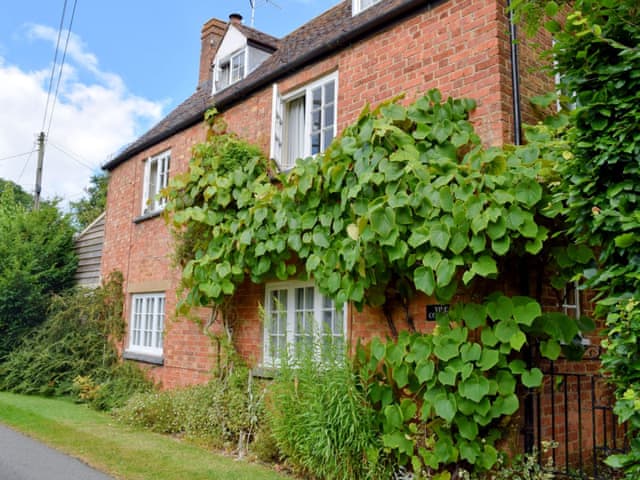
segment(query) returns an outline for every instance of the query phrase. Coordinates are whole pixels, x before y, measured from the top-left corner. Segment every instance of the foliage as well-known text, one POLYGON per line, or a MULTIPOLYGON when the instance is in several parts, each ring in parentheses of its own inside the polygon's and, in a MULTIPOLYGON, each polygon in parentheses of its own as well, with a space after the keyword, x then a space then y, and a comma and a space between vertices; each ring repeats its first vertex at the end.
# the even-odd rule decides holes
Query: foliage
POLYGON ((496 441, 502 438, 502 431, 510 416, 516 413, 520 406, 517 394, 518 384, 531 389, 540 386, 543 375, 537 367, 528 368, 523 360, 516 358, 530 335, 540 335, 542 355, 554 360, 560 355, 561 343, 569 343, 578 331, 577 324, 556 318, 558 313, 543 313, 535 300, 525 297, 508 297, 495 293, 482 304, 457 304, 446 314, 440 314, 435 332, 428 334, 411 334, 402 331, 397 341, 382 343, 377 339, 357 350, 357 358, 367 382, 368 399, 376 409, 384 447, 402 465, 410 465, 414 471, 430 475, 447 471, 455 476, 463 469, 476 472, 489 471, 499 459, 496 441))
POLYGON ((640 299, 629 298, 621 302, 616 309, 610 312, 606 322, 608 337, 602 342, 606 352, 602 357, 603 369, 610 374, 610 380, 616 388, 616 396, 617 400, 614 410, 621 422, 627 422, 628 430, 632 433, 630 440, 631 449, 629 453, 610 456, 606 461, 608 465, 617 468, 623 468, 628 478, 640 478, 640 472, 640 414, 640 299))
POLYGON ((549 231, 534 220, 537 209, 543 204, 543 190, 537 181, 545 166, 539 161, 539 146, 533 141, 525 148, 483 149, 467 117, 474 104, 471 100, 443 100, 435 90, 406 108, 394 102, 364 113, 321 157, 300 160, 292 171, 269 176, 271 166, 260 154, 215 123, 208 142, 196 147, 189 172, 173 180, 167 193, 169 200, 166 211, 183 246, 177 254, 184 264, 183 284, 188 290, 185 305, 221 304, 247 276, 255 283, 274 277, 285 280, 300 270, 293 257, 305 265, 301 275, 311 275, 323 293, 341 303, 351 301, 360 309, 364 304, 381 305, 398 297, 408 299, 418 290, 447 301, 457 289, 460 276, 466 285, 475 277, 494 277, 498 271, 497 260, 509 252, 538 254, 549 231))
POLYGON ((263 414, 262 397, 262 387, 253 382, 248 369, 236 367, 229 375, 215 379, 204 385, 196 385, 177 390, 137 394, 131 398, 127 404, 115 411, 117 418, 128 424, 143 427, 162 433, 183 434, 189 438, 205 442, 217 447, 238 448, 242 454, 247 444, 252 438, 263 414))
MULTIPOLYGON (((470 287, 475 278, 496 279, 516 260, 522 265, 541 253, 549 232, 539 214, 550 201, 543 182, 565 150, 555 131, 562 121, 528 129, 526 147, 483 148, 467 117, 475 104, 469 100, 443 100, 435 90, 406 107, 392 101, 372 111, 366 110, 319 158, 300 159, 290 172, 273 173, 273 167, 257 150, 225 131, 224 125, 214 117, 208 142, 197 147, 188 173, 175 179, 166 193, 169 200, 166 211, 181 242, 178 257, 184 266, 183 285, 188 291, 183 306, 223 305, 247 277, 254 282, 308 275, 337 303, 351 302, 357 307, 382 305, 392 334, 397 336, 391 313, 396 303, 408 310, 409 301, 418 291, 446 302, 459 290, 459 281, 470 287)), ((532 388, 539 385, 543 374, 515 357, 532 337, 540 339, 542 355, 555 360, 586 323, 578 324, 561 313, 544 314, 537 300, 493 294, 483 303, 458 303, 433 336, 403 334, 385 345, 377 342, 359 353, 367 390, 366 397, 375 410, 375 429, 381 438, 350 435, 355 444, 344 444, 344 431, 367 425, 371 413, 365 402, 351 395, 362 394, 342 366, 333 372, 310 361, 284 372, 273 400, 276 409, 287 414, 274 417, 273 433, 283 453, 310 474, 335 478, 370 474, 390 462, 447 478, 458 461, 477 471, 488 470, 497 462, 496 440, 500 437, 500 427, 519 407, 516 386, 532 388), (383 442, 385 457, 377 459, 369 454, 376 442, 383 442), (364 417, 360 422, 344 421, 354 410, 364 417), (335 461, 340 454, 347 469, 338 470, 335 461)), ((558 271, 591 261, 591 250, 566 248, 558 253, 558 271)))
POLYGON ((21 338, 33 328, 41 324, 45 320, 47 307, 51 297, 64 291, 72 286, 77 261, 73 248, 73 231, 68 217, 61 214, 55 206, 44 203, 39 210, 33 211, 24 206, 14 197, 12 189, 6 188, 0 198, 0 363, 19 343, 21 338))
POLYGON ((120 365, 113 341, 122 338, 123 330, 122 305, 122 276, 113 275, 110 281, 96 290, 73 290, 52 299, 48 319, 7 356, 6 360, 0 367, 0 389, 26 394, 63 395, 83 393, 94 407, 108 409, 121 403, 136 390, 148 390, 151 384, 137 367, 120 365))
POLYGON ((274 437, 281 452, 295 468, 307 476, 330 479, 366 479, 389 478, 389 473, 384 471, 384 459, 380 455, 381 444, 374 425, 375 412, 369 407, 361 384, 347 356, 334 354, 321 361, 314 357, 310 348, 306 354, 301 355, 299 361, 293 362, 285 358, 270 390, 268 418, 274 437))
POLYGON ((4 191, 10 189, 13 191, 13 201, 25 208, 29 208, 33 203, 33 198, 29 193, 25 192, 23 188, 19 185, 11 181, 0 178, 0 198, 2 198, 4 191))
MULTIPOLYGON (((172 179, 170 188, 167 193, 169 201, 165 209, 166 215, 170 216, 178 241, 176 259, 185 265, 182 277, 182 286, 188 290, 186 305, 207 305, 224 303, 225 296, 231 295, 239 283, 249 274, 254 281, 259 281, 270 268, 273 262, 265 255, 264 243, 279 239, 273 217, 265 221, 270 209, 260 207, 269 205, 269 199, 275 192, 267 175, 268 162, 258 148, 249 145, 234 135, 227 133, 221 120, 217 117, 208 136, 208 142, 195 146, 188 172, 172 179)), ((273 255, 274 264, 283 264, 290 256, 285 243, 277 241, 279 253, 273 255)))
POLYGON ((90 185, 84 189, 87 197, 74 202, 69 203, 73 218, 74 223, 80 232, 88 226, 105 210, 108 181, 108 174, 104 173, 91 175, 90 185))
POLYGON ((640 471, 640 425, 634 420, 636 413, 629 409, 633 402, 640 363, 631 359, 636 353, 635 340, 634 311, 640 298, 640 196, 637 186, 640 182, 640 52, 640 6, 636 0, 576 0, 561 9, 562 15, 558 15, 558 3, 548 0, 516 0, 513 5, 520 16, 530 20, 531 30, 537 28, 536 21, 546 15, 545 27, 554 35, 555 44, 552 50, 555 71, 561 80, 560 91, 569 93, 575 108, 570 114, 566 137, 567 149, 564 162, 558 163, 557 174, 560 181, 556 184, 550 215, 565 215, 569 233, 576 243, 592 246, 598 253, 597 261, 585 271, 589 284, 599 290, 600 310, 608 314, 605 346, 607 350, 604 369, 617 389, 615 410, 623 420, 628 420, 631 451, 628 456, 614 456, 608 461, 611 465, 622 467, 628 479, 637 478, 640 471))

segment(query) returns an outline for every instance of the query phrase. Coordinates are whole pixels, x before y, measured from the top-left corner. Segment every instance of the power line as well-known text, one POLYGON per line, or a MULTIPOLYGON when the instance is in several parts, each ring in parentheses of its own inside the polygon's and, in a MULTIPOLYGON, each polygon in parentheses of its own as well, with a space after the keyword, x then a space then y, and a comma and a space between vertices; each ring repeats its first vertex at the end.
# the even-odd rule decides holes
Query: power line
POLYGON ((17 180, 16 179, 16 183, 19 183, 23 175, 24 174, 29 163, 33 153, 36 151, 34 150, 32 150, 29 155, 17 180))
POLYGON ((65 0, 59 26, 57 39, 56 46, 54 54, 54 58, 52 66, 50 78, 46 103, 43 118, 41 131, 44 131, 45 126, 48 112, 48 108, 50 100, 52 85, 53 87, 53 80, 55 75, 55 71, 57 64, 57 59, 64 21, 65 15, 66 14, 67 0, 65 0))
MULTIPOLYGON (((56 88, 53 99, 53 104, 51 110, 51 114, 49 118, 49 123, 47 129, 47 137, 48 137, 52 122, 54 112, 55 108, 60 85, 67 52, 70 37, 77 4, 77 0, 74 0, 72 11, 66 37, 65 44, 62 57, 57 81, 56 88)), ((66 0, 65 1, 65 9, 66 7, 66 0)))
POLYGON ((31 151, 19 154, 9 156, 0 158, 0 161, 4 161, 32 154, 35 150, 31 150, 31 151))
POLYGON ((48 144, 52 146, 61 152, 65 154, 70 158, 80 165, 83 166, 93 172, 95 168, 81 160, 78 155, 75 155, 64 149, 58 145, 54 143, 49 139, 48 144))

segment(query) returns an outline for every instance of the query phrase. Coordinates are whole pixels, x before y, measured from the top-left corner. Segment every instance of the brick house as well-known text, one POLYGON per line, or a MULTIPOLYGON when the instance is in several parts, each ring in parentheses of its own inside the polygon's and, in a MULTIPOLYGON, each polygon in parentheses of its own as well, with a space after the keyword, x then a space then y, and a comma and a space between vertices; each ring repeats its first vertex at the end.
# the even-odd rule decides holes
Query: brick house
MULTIPOLYGON (((232 131, 263 149, 283 170, 291 166, 296 158, 321 152, 340 131, 355 120, 366 103, 374 105, 403 93, 406 104, 435 87, 445 96, 474 98, 478 105, 471 119, 486 146, 520 143, 520 121, 536 122, 535 113, 525 99, 553 89, 553 80, 545 73, 535 44, 550 45, 551 39, 542 35, 532 41, 510 42, 515 33, 505 11, 508 0, 344 0, 280 40, 243 25, 238 15, 231 15, 228 22, 212 19, 203 25, 199 78, 196 92, 150 130, 103 166, 110 172, 102 264, 103 279, 112 271, 123 272, 127 333, 120 347, 123 357, 144 364, 165 389, 208 381, 217 353, 197 323, 175 316, 180 272, 171 264, 172 237, 160 214, 164 204, 155 196, 173 174, 186 171, 193 146, 206 138, 205 111, 214 104, 232 131)), ((349 307, 339 310, 310 283, 294 280, 257 285, 247 281, 233 297, 238 319, 233 335, 236 348, 251 366, 258 369, 273 362, 272 352, 293 341, 295 313, 330 324, 330 334, 350 342, 388 334, 382 312, 370 308, 361 312, 349 307), (271 321, 266 327, 261 320, 261 308, 271 321)), ((583 417, 565 409, 555 414, 556 401, 538 396, 536 440, 555 438, 566 442, 561 459, 601 443, 595 419, 580 437, 575 432, 583 417), (553 429, 562 421, 566 427, 562 436, 553 429)), ((545 307, 579 315, 580 295, 572 288, 564 296, 546 289, 541 297, 545 307)), ((436 301, 420 294, 408 307, 418 330, 430 329, 426 306, 436 301)), ((598 365, 583 363, 573 372, 597 372, 598 365)), ((588 391, 572 388, 569 394, 583 396, 588 391)), ((404 318, 396 318, 398 329, 407 328, 404 318)), ((557 395, 547 380, 545 390, 557 395)), ((201 311, 203 321, 211 313, 201 311)))
MULTIPOLYGON (((321 152, 335 136, 356 118, 366 103, 376 104, 404 92, 407 103, 435 87, 446 96, 476 98, 478 106, 471 119, 486 145, 517 143, 518 118, 534 119, 527 102, 517 100, 519 90, 523 98, 552 89, 552 80, 540 69, 538 52, 521 43, 518 56, 512 46, 505 0, 345 0, 280 40, 243 25, 238 15, 231 15, 227 23, 214 18, 203 25, 199 79, 196 92, 159 123, 103 166, 110 172, 102 269, 103 277, 116 270, 123 272, 126 297, 127 336, 121 346, 123 357, 149 364, 153 377, 169 388, 208 380, 214 357, 210 341, 194 322, 173 318, 180 273, 171 265, 172 238, 160 214, 163 204, 155 196, 173 174, 186 170, 192 146, 205 139, 204 112, 214 103, 233 132, 259 146, 285 170, 299 157, 321 152)), ((304 309, 316 317, 331 316, 332 334, 352 340, 387 334, 380 311, 347 308, 339 312, 309 283, 292 281, 257 285, 247 282, 235 298, 240 323, 233 335, 240 354, 255 368, 269 362, 274 343, 291 341, 293 309, 304 309), (264 331, 258 311, 263 304, 269 315, 281 318, 282 330, 264 331), (272 311, 272 299, 290 299, 283 311, 272 311)), ((410 307, 418 329, 428 328, 425 307, 432 300, 420 296, 410 307)))

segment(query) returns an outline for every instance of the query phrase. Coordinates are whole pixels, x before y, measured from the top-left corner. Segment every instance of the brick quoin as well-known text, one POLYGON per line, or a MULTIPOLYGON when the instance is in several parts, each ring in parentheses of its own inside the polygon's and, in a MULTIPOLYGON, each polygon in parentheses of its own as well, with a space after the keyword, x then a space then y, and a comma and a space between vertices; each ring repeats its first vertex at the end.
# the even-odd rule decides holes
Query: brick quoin
MULTIPOLYGON (((402 93, 402 104, 409 104, 432 88, 439 88, 445 96, 474 98, 478 103, 471 119, 486 146, 513 142, 512 94, 509 35, 505 0, 452 0, 429 4, 412 15, 372 32, 366 37, 275 80, 280 93, 284 95, 332 72, 338 71, 338 131, 352 123, 367 104, 376 105, 402 93)), ((122 271, 125 283, 125 320, 131 316, 131 295, 146 285, 159 285, 166 294, 166 324, 163 366, 148 365, 151 375, 167 389, 207 381, 216 362, 216 344, 202 332, 201 324, 175 316, 180 271, 172 263, 173 241, 163 218, 159 217, 133 222, 141 214, 144 162, 151 156, 171 148, 171 176, 186 171, 193 146, 205 140, 206 130, 203 122, 179 132, 132 156, 111 171, 108 191, 106 229, 102 268, 104 277, 111 271, 122 271)), ((222 114, 230 130, 269 153, 272 111, 272 85, 267 85, 223 109, 222 114)), ((264 302, 265 288, 247 281, 238 290, 234 299, 237 320, 234 325, 234 338, 237 349, 250 366, 259 366, 262 358, 262 325, 258 308, 264 302)), ((385 318, 378 309, 366 308, 360 313, 351 307, 348 312, 347 338, 352 342, 388 335, 385 318)), ((520 60, 523 97, 553 89, 553 83, 541 68, 537 49, 523 45, 520 60)), ((203 53, 200 67, 199 84, 209 78, 212 55, 209 47, 219 40, 220 21, 209 20, 202 30, 203 53)), ((435 301, 419 293, 409 307, 418 330, 429 331, 433 326, 426 318, 426 305, 435 301)), ((536 114, 523 99, 522 105, 525 118, 534 122, 536 114)), ((404 312, 394 312, 398 329, 407 329, 404 312)), ((203 309, 194 314, 205 322, 211 312, 203 309)), ((119 348, 123 351, 128 342, 126 337, 119 348)), ((466 298, 464 291, 453 302, 466 298)))

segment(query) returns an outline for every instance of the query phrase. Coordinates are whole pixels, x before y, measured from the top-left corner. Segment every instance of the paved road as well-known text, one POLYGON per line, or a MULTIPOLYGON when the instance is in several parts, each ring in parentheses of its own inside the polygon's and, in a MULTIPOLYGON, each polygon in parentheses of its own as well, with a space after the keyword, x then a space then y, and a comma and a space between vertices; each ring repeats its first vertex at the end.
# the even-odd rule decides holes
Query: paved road
POLYGON ((113 480, 112 478, 89 467, 80 461, 56 451, 42 444, 12 430, 0 424, 0 480, 113 480))

